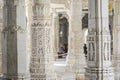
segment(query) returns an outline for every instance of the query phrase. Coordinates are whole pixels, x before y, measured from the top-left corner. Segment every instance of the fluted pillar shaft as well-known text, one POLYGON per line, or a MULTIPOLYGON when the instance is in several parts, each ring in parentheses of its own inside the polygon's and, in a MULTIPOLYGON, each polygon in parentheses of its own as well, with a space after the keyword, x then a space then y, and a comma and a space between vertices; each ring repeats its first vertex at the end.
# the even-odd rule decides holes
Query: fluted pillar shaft
POLYGON ((85 80, 114 80, 114 76, 113 72, 111 56, 111 38, 109 29, 108 14, 108 0, 89 0, 89 19, 88 40, 88 47, 87 62, 86 75, 85 80))

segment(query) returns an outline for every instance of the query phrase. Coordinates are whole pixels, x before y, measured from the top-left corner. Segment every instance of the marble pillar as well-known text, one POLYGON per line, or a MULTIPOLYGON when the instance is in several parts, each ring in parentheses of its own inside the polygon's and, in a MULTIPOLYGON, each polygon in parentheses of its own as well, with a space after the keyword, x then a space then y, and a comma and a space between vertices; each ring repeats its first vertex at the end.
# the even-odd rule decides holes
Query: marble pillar
POLYGON ((28 57, 29 59, 29 54, 27 50, 27 40, 28 42, 27 37, 27 27, 26 23, 27 25, 26 16, 26 9, 25 0, 16 0, 16 10, 17 16, 16 14, 17 18, 17 46, 18 60, 18 79, 21 80, 22 78, 28 80, 29 80, 29 60, 28 57))
POLYGON ((87 66, 85 76, 85 80, 114 80, 114 76, 112 64, 111 55, 111 38, 109 29, 108 10, 108 0, 89 0, 89 19, 88 40, 87 38, 88 42, 88 46, 87 61, 87 66))
POLYGON ((28 13, 28 15, 32 13, 32 18, 29 18, 32 20, 30 24, 32 25, 28 26, 31 28, 31 34, 30 32, 31 38, 31 47, 30 47, 32 51, 32 53, 30 55, 30 76, 31 80, 38 80, 36 79, 43 80, 55 80, 55 74, 53 66, 53 49, 51 33, 52 27, 51 21, 50 6, 50 0, 33 0, 32 3, 32 8, 30 5, 28 9, 32 9, 33 10, 28 10, 28 12, 31 11, 31 13, 28 13))
POLYGON ((113 62, 115 73, 115 79, 113 80, 120 80, 120 36, 119 38, 120 34, 120 7, 119 9, 120 5, 120 0, 115 0, 114 5, 114 19, 113 32, 113 62))
POLYGON ((2 42, 3 50, 2 48, 3 52, 3 59, 4 57, 3 62, 4 62, 3 67, 3 72, 7 77, 7 78, 16 80, 17 78, 18 73, 17 68, 18 70, 17 61, 17 27, 16 23, 17 25, 16 18, 16 9, 15 0, 3 0, 4 4, 3 9, 3 29, 2 33, 3 31, 2 38, 2 42))
POLYGON ((70 12, 70 17, 69 24, 70 22, 69 31, 69 39, 68 52, 67 61, 67 65, 66 69, 68 72, 72 72, 76 74, 76 80, 84 80, 84 70, 85 72, 84 68, 86 64, 84 63, 86 63, 85 60, 85 56, 83 52, 83 42, 82 27, 82 21, 81 23, 82 19, 82 0, 71 0, 71 4, 69 5, 71 5, 70 12))
POLYGON ((57 52, 59 51, 59 17, 57 12, 53 11, 53 15, 51 16, 53 16, 52 23, 52 28, 53 28, 51 32, 52 32, 52 33, 53 41, 52 39, 53 48, 54 58, 55 60, 58 56, 57 52))

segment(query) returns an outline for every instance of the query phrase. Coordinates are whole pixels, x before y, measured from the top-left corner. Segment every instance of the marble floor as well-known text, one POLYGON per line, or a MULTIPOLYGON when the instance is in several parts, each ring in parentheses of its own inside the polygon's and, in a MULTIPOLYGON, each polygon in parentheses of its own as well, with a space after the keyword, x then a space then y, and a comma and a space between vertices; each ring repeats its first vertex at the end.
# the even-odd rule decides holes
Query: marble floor
POLYGON ((70 73, 66 72, 65 68, 66 66, 66 59, 64 58, 60 59, 57 59, 55 63, 54 62, 55 71, 57 74, 56 75, 58 79, 59 80, 75 80, 75 74, 74 73, 70 73))

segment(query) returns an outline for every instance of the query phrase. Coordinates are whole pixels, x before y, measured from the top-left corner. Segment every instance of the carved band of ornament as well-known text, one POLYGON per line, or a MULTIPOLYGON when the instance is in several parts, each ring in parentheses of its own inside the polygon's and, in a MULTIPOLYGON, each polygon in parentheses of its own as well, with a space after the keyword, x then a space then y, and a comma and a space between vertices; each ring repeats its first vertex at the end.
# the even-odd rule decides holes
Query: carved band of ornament
POLYGON ((33 20, 45 20, 43 19, 47 20, 45 19, 50 20, 51 18, 51 16, 47 15, 35 15, 31 18, 33 18, 33 20))
POLYGON ((102 41, 109 41, 107 42, 111 41, 111 36, 109 35, 97 35, 96 38, 97 41, 100 40, 99 37, 102 36, 102 41))
POLYGON ((35 1, 32 3, 36 4, 34 3, 43 4, 50 4, 50 0, 34 0, 35 1))
POLYGON ((18 26, 10 25, 9 27, 5 27, 2 31, 4 33, 9 32, 13 33, 19 31, 21 33, 25 32, 25 28, 24 30, 21 26, 16 25, 18 26))
POLYGON ((41 75, 37 74, 38 75, 34 74, 36 75, 31 75, 32 79, 31 80, 35 78, 35 80, 38 79, 38 80, 41 79, 43 80, 47 77, 46 76, 45 74, 41 75), (44 79, 42 79, 42 78, 43 78, 44 79))
POLYGON ((94 41, 94 37, 89 37, 89 41, 94 41))
POLYGON ((95 41, 95 36, 97 35, 88 35, 87 40, 90 41, 95 41))
MULTIPOLYGON (((36 3, 33 3, 33 6, 43 7, 46 6, 46 4, 43 4, 43 3, 38 3, 37 1, 36 3)), ((48 5, 48 4, 47 5, 48 5)))
MULTIPOLYGON (((34 75, 36 72, 39 76, 40 74, 39 75, 40 72, 44 74, 41 75, 44 75, 45 71, 45 66, 44 68, 45 64, 43 67, 39 68, 31 68, 32 71, 31 71, 34 75)), ((42 66, 41 64, 40 66, 42 66)))
POLYGON ((103 47, 103 51, 104 55, 103 56, 105 61, 108 60, 110 60, 110 53, 111 55, 110 50, 110 43, 108 42, 104 42, 103 47))
POLYGON ((94 61, 95 59, 96 48, 95 50, 96 47, 94 42, 90 43, 89 42, 88 49, 88 56, 89 54, 88 58, 90 59, 87 60, 91 61, 94 61))
POLYGON ((88 34, 91 35, 96 35, 96 31, 88 31, 88 34))
POLYGON ((47 15, 48 14, 50 10, 50 6, 48 5, 43 5, 45 4, 39 5, 37 5, 37 4, 32 7, 33 8, 33 12, 35 15, 39 15, 40 14, 41 15, 46 14, 47 15))
MULTIPOLYGON (((90 42, 94 42, 96 39, 97 41, 100 40, 99 37, 100 35, 95 35, 97 36, 96 37, 94 36, 90 36, 88 35, 87 41, 90 42)), ((102 38, 103 41, 109 41, 107 42, 111 41, 111 39, 110 35, 102 35, 101 34, 102 38)))
POLYGON ((50 27, 50 22, 36 22, 38 23, 34 23, 30 26, 35 27, 50 27))
MULTIPOLYGON (((32 51, 33 56, 34 55, 43 56, 44 56, 44 51, 42 50, 35 50, 37 51, 33 50, 32 51)), ((36 56, 34 56, 34 57, 35 57, 36 56)))
POLYGON ((91 35, 97 34, 102 35, 110 35, 110 31, 108 30, 102 30, 104 31, 95 32, 97 31, 93 32, 95 31, 89 31, 88 33, 91 35))

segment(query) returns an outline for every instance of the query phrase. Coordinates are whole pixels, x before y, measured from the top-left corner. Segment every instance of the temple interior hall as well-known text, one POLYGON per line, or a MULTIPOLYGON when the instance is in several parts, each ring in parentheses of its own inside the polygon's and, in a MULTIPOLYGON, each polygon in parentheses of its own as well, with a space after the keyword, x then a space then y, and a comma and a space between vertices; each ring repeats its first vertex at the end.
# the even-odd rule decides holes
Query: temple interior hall
POLYGON ((120 80, 120 0, 0 0, 0 80, 120 80))

